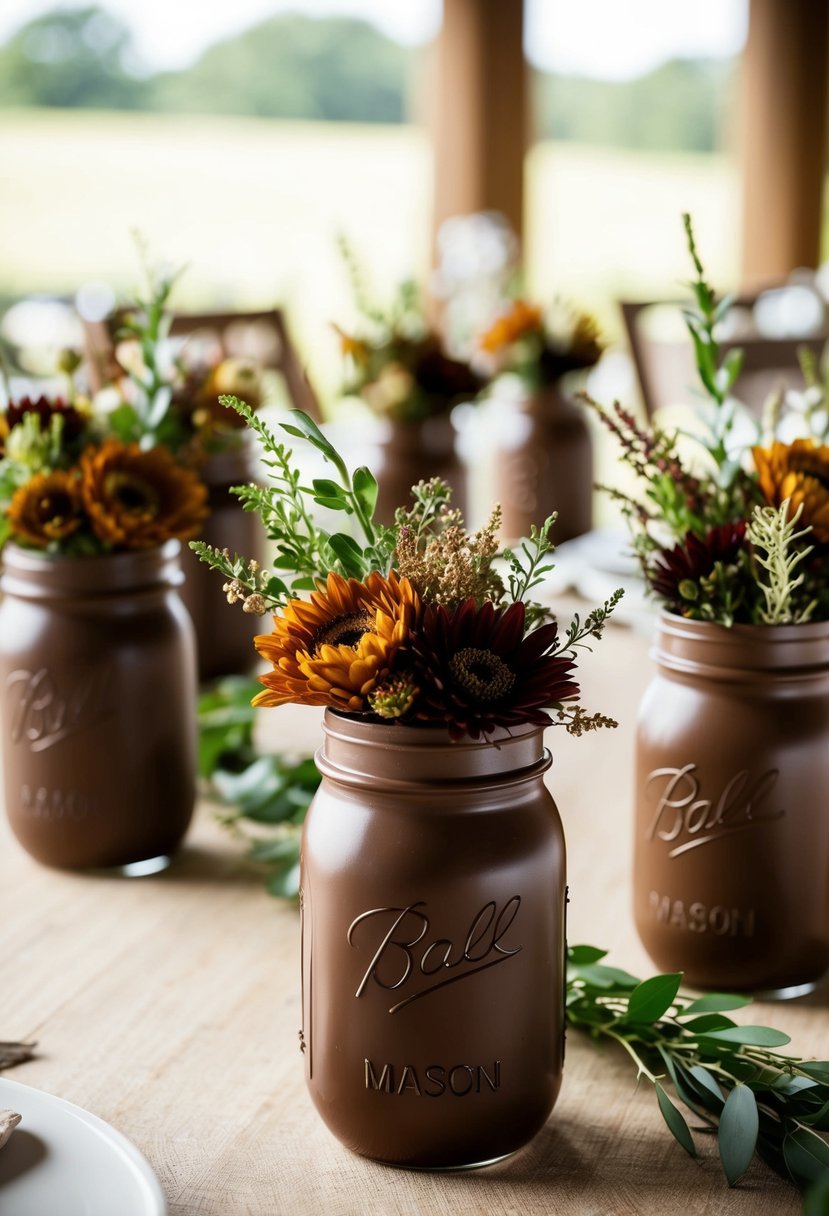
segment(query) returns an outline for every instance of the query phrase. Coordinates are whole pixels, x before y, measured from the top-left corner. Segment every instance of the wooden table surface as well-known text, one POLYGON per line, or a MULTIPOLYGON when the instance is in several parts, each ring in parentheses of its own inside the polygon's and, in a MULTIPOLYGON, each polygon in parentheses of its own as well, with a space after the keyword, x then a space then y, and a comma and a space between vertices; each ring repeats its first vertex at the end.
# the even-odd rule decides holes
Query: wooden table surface
MULTIPOLYGON (((181 856, 165 874, 139 879, 82 876, 46 870, 27 857, 2 823, 0 841, 0 1039, 35 1037, 41 1043, 37 1058, 6 1075, 86 1107, 128 1135, 148 1157, 161 1180, 174 1216, 478 1216, 482 1213, 516 1216, 667 1216, 785 1214, 801 1211, 796 1191, 756 1162, 739 1188, 727 1189, 711 1140, 704 1140, 699 1163, 687 1157, 666 1131, 649 1088, 637 1089, 627 1058, 569 1034, 563 1091, 547 1125, 529 1146, 506 1162, 477 1172, 442 1175, 393 1170, 353 1156, 329 1135, 305 1093, 299 1041, 299 922, 295 907, 272 899, 238 856, 238 847, 214 821, 212 808, 203 805, 181 856)), ((635 707, 650 674, 647 638, 617 625, 583 664, 585 704, 618 717, 620 729, 575 740, 554 729, 547 734, 556 760, 548 778, 564 820, 569 850, 570 940, 605 946, 612 962, 643 976, 654 970, 637 941, 630 914, 631 772, 635 707)), ((796 1054, 829 1057, 828 989, 797 1003, 757 1007, 751 1018, 790 1032, 796 1054)), ((287 707, 262 713, 263 736, 315 746, 318 712, 287 707)))

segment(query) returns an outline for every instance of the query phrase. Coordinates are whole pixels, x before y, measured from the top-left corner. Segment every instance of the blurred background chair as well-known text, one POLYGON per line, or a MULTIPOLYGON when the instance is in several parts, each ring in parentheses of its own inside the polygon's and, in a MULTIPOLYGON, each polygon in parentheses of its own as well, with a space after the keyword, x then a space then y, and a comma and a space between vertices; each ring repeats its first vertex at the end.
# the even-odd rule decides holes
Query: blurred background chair
MULTIPOLYGON (((758 310, 761 325, 775 327, 767 304, 775 305, 774 297, 810 289, 804 287, 784 285, 764 292, 736 297, 732 306, 730 327, 720 343, 723 353, 738 347, 743 351, 744 360, 736 394, 752 414, 759 415, 770 394, 779 389, 804 387, 799 352, 807 348, 818 361, 829 338, 829 328, 823 315, 824 307, 816 293, 811 293, 817 304, 803 320, 806 331, 799 337, 787 333, 776 336, 758 331, 758 310)), ((681 301, 621 301, 620 306, 644 408, 649 418, 660 408, 694 403, 699 397, 693 350, 689 337, 681 328, 681 301)))

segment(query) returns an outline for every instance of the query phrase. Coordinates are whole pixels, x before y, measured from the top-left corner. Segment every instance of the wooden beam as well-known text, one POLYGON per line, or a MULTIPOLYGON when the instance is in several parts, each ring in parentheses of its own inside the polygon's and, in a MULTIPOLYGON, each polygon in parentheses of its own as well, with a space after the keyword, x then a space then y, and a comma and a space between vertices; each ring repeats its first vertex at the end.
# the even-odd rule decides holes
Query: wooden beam
POLYGON ((434 151, 434 232, 450 216, 483 210, 496 210, 504 214, 520 237, 523 226, 524 191, 523 187, 524 161, 529 138, 528 103, 528 69, 523 52, 523 0, 444 0, 443 24, 436 50, 436 87, 431 102, 430 124, 434 151))
POLYGON ((742 202, 743 224, 742 257, 743 285, 752 288, 781 278, 799 266, 815 267, 819 264, 827 135, 827 68, 829 64, 829 5, 823 0, 750 0, 749 30, 743 65, 742 96, 742 202))

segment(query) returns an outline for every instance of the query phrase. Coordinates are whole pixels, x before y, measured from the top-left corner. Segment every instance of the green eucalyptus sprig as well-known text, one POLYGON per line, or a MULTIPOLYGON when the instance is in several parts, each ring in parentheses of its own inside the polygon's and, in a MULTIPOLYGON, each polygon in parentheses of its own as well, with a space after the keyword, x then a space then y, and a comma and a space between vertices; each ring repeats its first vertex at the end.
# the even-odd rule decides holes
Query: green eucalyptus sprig
POLYGON ((198 703, 199 773, 206 785, 208 795, 222 807, 218 819, 245 848, 246 856, 262 870, 270 895, 291 899, 298 894, 300 840, 305 814, 321 778, 310 756, 295 758, 260 752, 253 737, 256 712, 250 702, 262 686, 254 679, 239 676, 226 678, 203 693, 198 703))
POLYGON ((712 993, 697 999, 680 994, 681 973, 658 975, 644 981, 602 962, 606 952, 591 946, 575 946, 568 950, 567 1021, 597 1040, 608 1039, 627 1052, 637 1069, 637 1078, 653 1086, 660 1111, 672 1135, 689 1155, 698 1156, 691 1128, 677 1101, 695 1117, 697 1133, 717 1134, 720 1159, 729 1185, 736 1185, 756 1155, 783 1177, 804 1188, 824 1178, 829 1170, 829 1144, 818 1132, 829 1129, 829 1061, 810 1061, 782 1054, 775 1049, 790 1043, 789 1036, 771 1027, 736 1024, 727 1014, 751 1003, 744 995, 712 993))

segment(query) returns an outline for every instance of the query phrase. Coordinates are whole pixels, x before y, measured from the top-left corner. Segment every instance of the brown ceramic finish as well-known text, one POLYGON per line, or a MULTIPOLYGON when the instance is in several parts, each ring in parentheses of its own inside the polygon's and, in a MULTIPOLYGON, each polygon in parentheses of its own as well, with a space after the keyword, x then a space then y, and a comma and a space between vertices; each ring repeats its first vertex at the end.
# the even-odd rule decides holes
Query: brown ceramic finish
MULTIPOLYGON (((268 631, 259 616, 244 613, 240 603, 229 609, 222 587, 225 580, 203 563, 185 546, 181 558, 184 580, 181 595, 193 621, 196 633, 199 677, 202 681, 250 670, 257 663, 253 640, 256 634, 268 631)), ((198 471, 208 487, 210 513, 197 538, 218 548, 263 562, 264 536, 257 514, 243 510, 238 498, 230 493, 230 486, 243 484, 255 479, 255 456, 249 446, 209 457, 198 471)))
POLYGON ((11 545, 4 548, 0 612, 0 677, 5 803, 13 831, 24 848, 40 862, 64 868, 121 866, 171 854, 181 842, 191 818, 195 793, 195 658, 192 626, 176 590, 181 580, 178 542, 172 541, 160 549, 100 557, 49 557, 11 545))
POLYGON ((593 488, 592 449, 589 429, 582 410, 554 384, 515 399, 496 400, 495 407, 502 413, 498 428, 505 438, 495 455, 495 498, 501 503, 503 515, 502 534, 510 540, 529 535, 531 525, 539 524, 555 510, 558 514, 554 535, 557 545, 589 531, 592 525, 592 494, 593 488))
POLYGON ((542 778, 551 761, 535 726, 501 734, 497 744, 451 743, 445 730, 369 724, 328 711, 317 761, 324 778, 305 823, 302 864, 303 966, 303 1043, 309 1092, 328 1127, 349 1149, 383 1162, 421 1168, 462 1167, 496 1160, 525 1144, 546 1123, 560 1086, 564 1039, 565 851, 560 820, 542 778))
POLYGON ((687 982, 703 988, 761 990, 795 988, 819 980, 829 963, 829 622, 794 626, 722 626, 663 614, 655 654, 659 671, 643 699, 638 726, 634 884, 635 918, 643 944, 661 970, 685 970, 687 982))
POLYGON ((381 443, 377 466, 374 471, 378 481, 378 498, 376 517, 381 523, 392 524, 396 507, 410 505, 410 488, 419 481, 437 477, 447 482, 453 490, 452 506, 465 512, 467 504, 465 471, 455 449, 455 433, 450 417, 446 415, 438 415, 416 422, 388 421, 388 434, 381 443))

